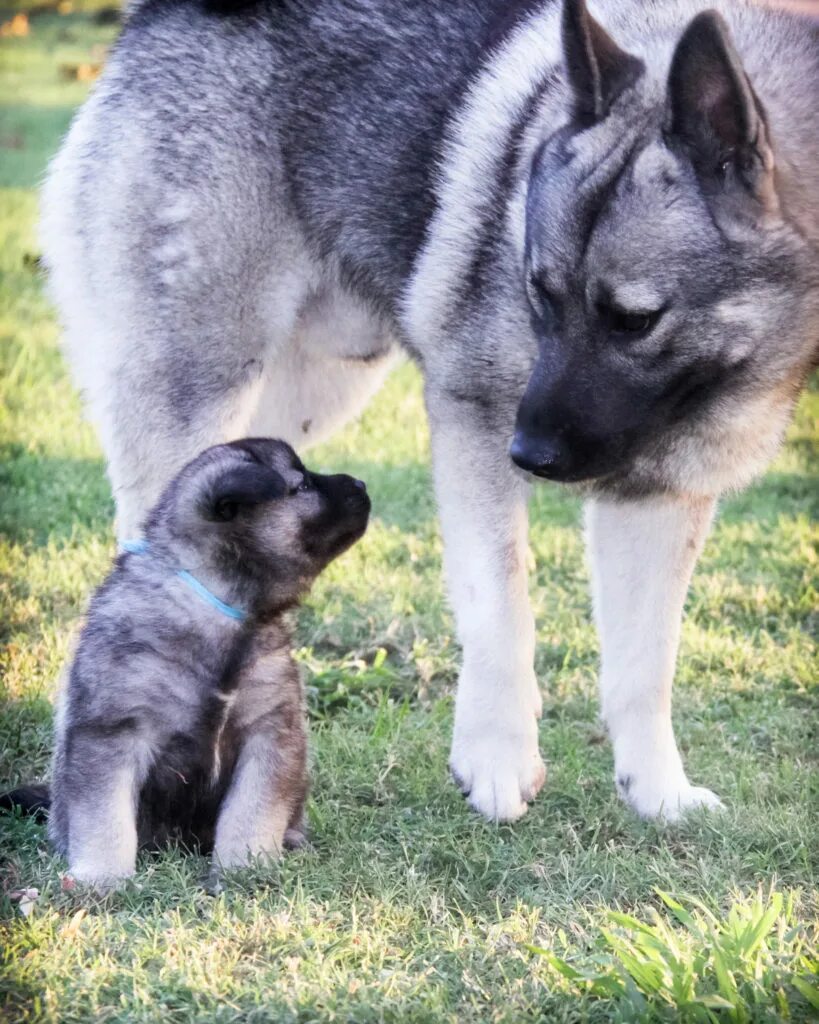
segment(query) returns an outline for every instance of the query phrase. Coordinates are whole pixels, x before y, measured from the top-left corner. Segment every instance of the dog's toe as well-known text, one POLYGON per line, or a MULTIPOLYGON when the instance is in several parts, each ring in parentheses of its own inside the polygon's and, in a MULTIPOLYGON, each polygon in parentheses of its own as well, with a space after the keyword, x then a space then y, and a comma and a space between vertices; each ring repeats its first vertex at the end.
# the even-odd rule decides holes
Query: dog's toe
POLYGON ((471 782, 467 782, 464 776, 463 776, 450 761, 449 768, 452 779, 464 797, 468 797, 471 791, 471 782))
POLYGON ((450 767, 453 778, 473 808, 492 821, 515 821, 526 812, 528 802, 534 799, 545 781, 546 770, 537 748, 537 735, 534 729, 531 737, 511 737, 496 733, 482 736, 471 736, 467 742, 462 736, 454 746, 450 767))
POLYGON ((309 845, 309 841, 305 829, 298 827, 291 827, 286 830, 283 841, 284 850, 293 851, 303 849, 309 845))
POLYGON ((718 796, 707 788, 691 786, 684 778, 665 785, 645 785, 639 776, 617 776, 617 790, 622 799, 631 805, 641 818, 661 820, 670 823, 676 822, 689 812, 702 809, 711 810, 718 810, 724 807, 718 796))

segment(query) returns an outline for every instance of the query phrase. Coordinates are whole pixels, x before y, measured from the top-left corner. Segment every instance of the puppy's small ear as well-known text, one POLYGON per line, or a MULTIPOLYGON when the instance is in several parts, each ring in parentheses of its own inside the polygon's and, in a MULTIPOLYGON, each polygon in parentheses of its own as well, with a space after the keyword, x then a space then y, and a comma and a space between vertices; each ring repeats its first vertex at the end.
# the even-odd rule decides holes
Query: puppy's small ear
POLYGON ((288 492, 285 480, 276 470, 258 463, 249 462, 229 468, 213 484, 204 503, 204 511, 207 518, 225 522, 234 519, 242 508, 248 508, 261 503, 283 497, 288 492))
POLYGON ((602 27, 589 13, 584 0, 564 0, 562 16, 562 43, 567 76, 574 95, 575 115, 582 124, 591 125, 605 117, 615 99, 642 75, 645 66, 641 60, 621 49, 602 27))
POLYGON ((773 154, 768 141, 763 109, 752 88, 731 38, 727 23, 719 13, 710 9, 694 16, 677 45, 671 64, 668 87, 670 134, 681 142, 707 192, 713 194, 729 192, 736 186, 768 207, 773 201, 773 154))

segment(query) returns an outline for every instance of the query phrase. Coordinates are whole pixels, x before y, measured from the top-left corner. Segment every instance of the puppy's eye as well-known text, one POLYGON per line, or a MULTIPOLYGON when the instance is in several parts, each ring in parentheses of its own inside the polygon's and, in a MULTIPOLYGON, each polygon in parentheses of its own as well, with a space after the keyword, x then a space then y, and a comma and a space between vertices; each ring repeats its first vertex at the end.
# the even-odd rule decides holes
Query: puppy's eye
POLYGON ((235 501, 223 500, 218 502, 215 508, 215 515, 218 520, 224 522, 229 522, 236 518, 238 511, 238 505, 235 501))
POLYGON ((662 310, 650 311, 628 311, 601 303, 597 308, 601 320, 608 330, 615 334, 630 335, 638 335, 648 332, 656 323, 662 314, 662 310))
POLYGON ((313 489, 312 484, 306 476, 299 484, 291 488, 289 493, 293 495, 310 491, 313 489))

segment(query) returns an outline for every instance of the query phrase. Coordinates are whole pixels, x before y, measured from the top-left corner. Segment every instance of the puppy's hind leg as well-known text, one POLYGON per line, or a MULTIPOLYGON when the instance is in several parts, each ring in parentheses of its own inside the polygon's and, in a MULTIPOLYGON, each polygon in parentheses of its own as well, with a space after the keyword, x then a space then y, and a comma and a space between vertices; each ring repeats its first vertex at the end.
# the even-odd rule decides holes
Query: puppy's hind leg
POLYGON ((69 739, 61 776, 56 781, 60 801, 65 810, 68 826, 68 850, 69 872, 77 880, 105 891, 134 873, 137 848, 137 802, 149 765, 148 752, 129 727, 124 727, 112 738, 109 728, 99 732, 84 726, 75 730, 69 739))
POLYGON ((671 725, 671 696, 683 604, 693 569, 710 525, 714 504, 712 498, 662 498, 631 502, 593 501, 587 508, 587 540, 592 570, 594 609, 602 650, 600 682, 602 712, 614 749, 616 785, 620 796, 642 816, 675 820, 689 808, 719 806, 719 799, 709 790, 691 785, 686 776, 671 725))

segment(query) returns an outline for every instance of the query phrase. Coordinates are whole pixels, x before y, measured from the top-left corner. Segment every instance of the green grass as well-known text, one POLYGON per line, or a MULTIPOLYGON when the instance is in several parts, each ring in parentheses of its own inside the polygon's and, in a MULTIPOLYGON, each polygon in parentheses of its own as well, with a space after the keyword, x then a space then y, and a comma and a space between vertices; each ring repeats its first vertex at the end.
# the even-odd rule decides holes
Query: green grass
MULTIPOLYGON (((542 487, 533 501, 532 545, 537 566, 530 585, 539 627, 537 665, 547 698, 540 739, 551 770, 547 786, 524 820, 513 827, 489 825, 471 814, 447 778, 446 763, 458 653, 440 582, 440 546, 430 488, 427 435, 417 374, 408 365, 396 373, 362 420, 312 456, 314 462, 361 474, 370 484, 376 515, 366 539, 323 577, 299 617, 298 641, 309 689, 313 737, 312 849, 234 877, 216 899, 199 885, 205 862, 177 851, 141 860, 136 878, 122 892, 98 901, 61 888, 62 864, 50 856, 42 827, 17 817, 2 822, 0 1017, 13 1021, 107 1022, 464 1021, 747 1021, 816 1019, 819 960, 819 727, 814 644, 817 621, 817 395, 805 396, 783 452, 764 480, 725 504, 695 577, 687 608, 674 712, 691 776, 721 794, 728 810, 672 828, 637 822, 613 797, 610 753, 595 716, 596 637, 592 628, 576 501, 557 489, 542 487), (26 919, 9 895, 24 886, 40 890, 26 919)), ((58 331, 36 266, 35 185, 86 87, 60 78, 59 65, 89 61, 114 33, 81 12, 61 17, 52 12, 32 19, 29 37, 0 40, 0 458, 0 617, 3 714, 0 723, 0 785, 38 776, 47 769, 55 683, 90 590, 104 575, 113 551, 112 506, 99 450, 57 352, 58 331)))

